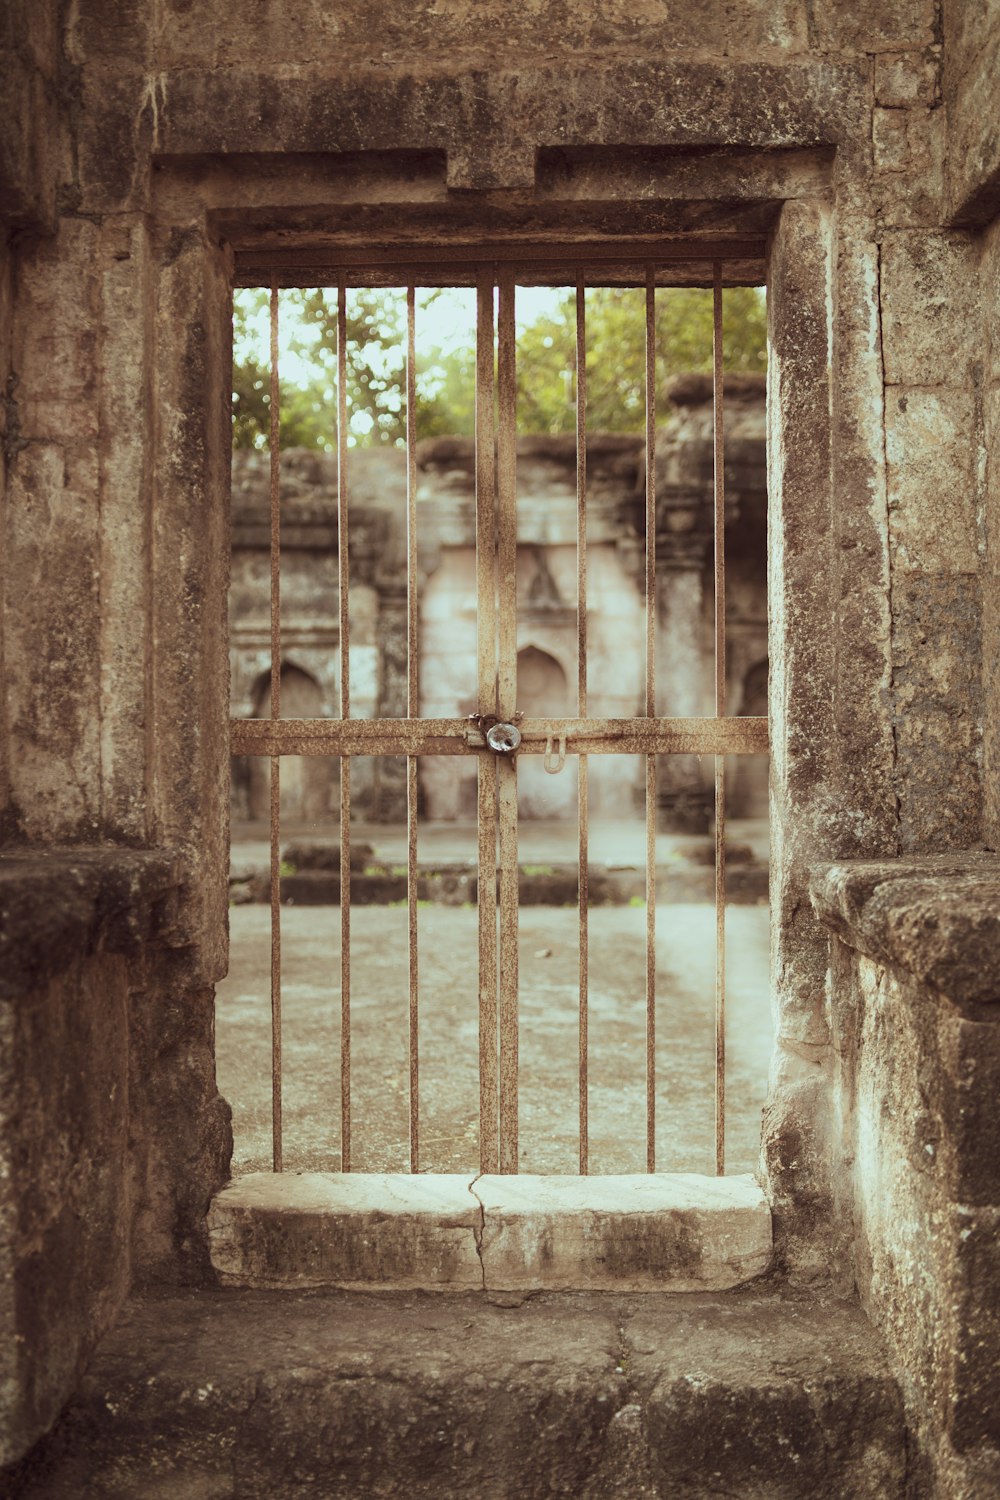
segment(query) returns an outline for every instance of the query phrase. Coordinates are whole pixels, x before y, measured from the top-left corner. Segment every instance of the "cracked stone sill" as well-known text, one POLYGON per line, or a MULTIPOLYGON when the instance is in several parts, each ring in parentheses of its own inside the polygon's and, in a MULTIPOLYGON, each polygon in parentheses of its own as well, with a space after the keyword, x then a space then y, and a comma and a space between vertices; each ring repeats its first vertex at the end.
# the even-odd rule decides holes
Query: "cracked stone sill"
POLYGON ((717 1178, 686 1174, 576 1177, 439 1174, 255 1174, 236 1179, 215 1197, 208 1217, 212 1260, 222 1284, 259 1287, 474 1291, 493 1293, 569 1290, 674 1291, 726 1290, 762 1274, 771 1262, 771 1215, 762 1191, 751 1175, 717 1178))

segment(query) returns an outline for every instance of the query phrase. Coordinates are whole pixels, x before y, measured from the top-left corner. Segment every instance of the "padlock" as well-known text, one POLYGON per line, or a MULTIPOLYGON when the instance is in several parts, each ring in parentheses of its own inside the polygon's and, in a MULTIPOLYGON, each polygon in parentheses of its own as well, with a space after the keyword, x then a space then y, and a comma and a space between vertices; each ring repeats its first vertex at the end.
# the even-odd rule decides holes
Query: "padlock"
POLYGON ((513 723, 498 722, 491 726, 486 733, 486 744, 499 755, 508 755, 516 751, 521 742, 521 733, 513 723))

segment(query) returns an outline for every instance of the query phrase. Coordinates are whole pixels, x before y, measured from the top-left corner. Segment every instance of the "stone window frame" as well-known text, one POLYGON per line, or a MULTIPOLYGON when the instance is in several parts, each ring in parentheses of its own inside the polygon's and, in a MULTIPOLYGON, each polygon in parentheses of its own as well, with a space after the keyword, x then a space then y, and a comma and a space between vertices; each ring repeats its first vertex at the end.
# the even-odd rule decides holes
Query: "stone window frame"
MULTIPOLYGON (((888 680, 888 557, 878 319, 878 250, 851 209, 811 186, 777 205, 768 242, 768 583, 771 749, 771 977, 775 1035, 762 1140, 762 1171, 772 1203, 779 1259, 818 1274, 829 1272, 831 1243, 844 1238, 833 1222, 834 1063, 826 997, 828 938, 808 904, 808 870, 824 861, 895 854, 893 752, 884 695, 888 680)), ((152 233, 155 322, 153 393, 156 408, 151 539, 153 664, 150 691, 151 794, 158 841, 185 851, 190 873, 183 919, 200 978, 215 984, 227 971, 228 745, 228 593, 232 253, 202 195, 172 191, 163 195, 152 233)))

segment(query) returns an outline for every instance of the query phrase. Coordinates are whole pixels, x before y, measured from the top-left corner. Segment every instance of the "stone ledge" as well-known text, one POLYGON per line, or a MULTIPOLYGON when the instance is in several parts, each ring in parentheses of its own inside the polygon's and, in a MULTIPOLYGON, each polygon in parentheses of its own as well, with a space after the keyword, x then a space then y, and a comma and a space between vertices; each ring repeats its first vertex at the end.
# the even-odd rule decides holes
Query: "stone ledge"
POLYGON ((0 999, 8 1000, 37 991, 76 958, 99 948, 132 954, 154 935, 168 941, 171 922, 169 901, 182 885, 182 858, 172 851, 111 848, 15 849, 0 852, 0 999))
POLYGON ((59 1430, 11 1483, 18 1500, 150 1499, 377 1497, 381 1500, 536 1500, 557 1495, 582 1500, 706 1500, 720 1496, 900 1500, 907 1491, 906 1437, 900 1397, 877 1338, 856 1306, 815 1297, 792 1299, 756 1289, 748 1294, 687 1297, 544 1294, 514 1306, 491 1305, 483 1296, 240 1291, 181 1293, 134 1302, 104 1342, 59 1430))
POLYGON ((959 1006, 975 1006, 978 1019, 1000 1019, 1000 1008, 985 1012, 979 1008, 1000 1002, 1000 858, 992 853, 968 852, 953 855, 925 856, 877 862, 852 861, 815 869, 810 880, 810 899, 818 917, 847 945, 885 965, 902 968, 959 1006))
POLYGON ((771 1216, 761 1188, 749 1174, 718 1179, 688 1173, 602 1177, 327 1174, 253 1174, 236 1179, 213 1200, 208 1219, 212 1263, 225 1286, 519 1292, 547 1290, 718 1291, 739 1285, 767 1271, 772 1251, 771 1216))

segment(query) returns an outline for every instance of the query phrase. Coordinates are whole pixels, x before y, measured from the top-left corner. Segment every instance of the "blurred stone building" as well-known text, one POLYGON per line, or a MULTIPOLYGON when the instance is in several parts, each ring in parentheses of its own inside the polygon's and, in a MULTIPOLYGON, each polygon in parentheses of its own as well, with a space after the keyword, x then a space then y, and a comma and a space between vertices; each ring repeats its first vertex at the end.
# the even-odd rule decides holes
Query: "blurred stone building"
MULTIPOLYGON (((673 381, 672 411, 657 440, 657 709, 662 716, 703 716, 714 712, 713 440, 711 380, 689 375, 673 381)), ((527 716, 575 715, 577 671, 576 447, 570 436, 520 438, 518 449, 518 705, 527 716)), ((421 713, 427 717, 465 716, 476 708, 475 452, 472 439, 439 438, 418 445, 419 684, 421 713)), ((644 448, 639 437, 593 434, 588 437, 588 712, 593 717, 626 718, 640 711, 644 689, 644 448)), ((403 451, 365 447, 350 455, 351 703, 357 717, 406 716, 406 471, 403 451)), ((305 449, 282 453, 282 710, 284 717, 324 717, 338 714, 337 458, 305 449)), ((767 703, 766 487, 764 378, 743 374, 726 381, 727 711, 762 715, 767 703)), ((254 718, 269 714, 269 462, 267 454, 242 449, 234 454, 230 638, 233 715, 254 718)), ((691 757, 662 757, 658 769, 658 822, 664 828, 697 833, 709 827, 712 772, 691 757)), ((282 772, 282 822, 318 826, 338 817, 338 762, 317 757, 290 759, 282 772)), ((432 821, 476 820, 476 762, 452 757, 420 758, 421 814, 432 821)), ((390 756, 357 759, 351 800, 357 815, 378 823, 405 820, 405 767, 390 756)), ((637 757, 591 758, 590 809, 594 819, 636 816, 642 809, 644 770, 637 757)), ((572 756, 560 776, 548 775, 537 757, 521 760, 518 803, 522 818, 575 818, 577 764, 572 756)), ((267 822, 269 767, 263 757, 233 760, 233 818, 238 824, 267 822)), ((751 758, 731 767, 729 810, 734 817, 767 816, 767 763, 751 758)))

